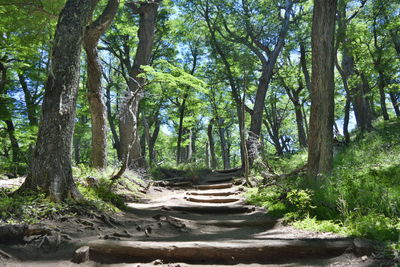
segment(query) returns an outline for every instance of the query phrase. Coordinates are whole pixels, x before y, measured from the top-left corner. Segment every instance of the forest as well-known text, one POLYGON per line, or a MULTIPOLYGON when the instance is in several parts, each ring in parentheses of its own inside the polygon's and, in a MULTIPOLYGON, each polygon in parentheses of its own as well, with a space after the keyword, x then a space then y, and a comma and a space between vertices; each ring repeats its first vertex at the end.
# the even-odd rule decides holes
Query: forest
POLYGON ((297 253, 310 256, 313 266, 331 266, 333 257, 344 266, 396 266, 400 261, 400 42, 400 3, 395 0, 116 0, 0 0, 0 264, 10 262, 28 265, 47 243, 63 252, 42 253, 38 260, 53 264, 72 257, 78 263, 88 260, 106 263, 135 262, 236 263, 268 263, 296 257, 297 253), (175 245, 176 254, 163 254, 170 241, 200 242, 204 239, 216 249, 197 250, 198 244, 191 249, 198 256, 188 256, 185 245, 175 245), (293 249, 290 254, 258 231, 272 231, 271 239, 288 239, 293 249), (213 236, 196 239, 203 226, 210 227, 211 218, 217 228, 213 236), (233 251, 221 250, 215 243, 220 237, 233 251), (239 218, 232 215, 244 209, 254 215, 239 218), (313 233, 326 250, 317 252, 319 245, 310 241, 313 233), (138 253, 128 242, 135 240, 144 250, 138 253), (22 257, 16 250, 35 246, 22 257), (242 233, 232 237, 227 230, 242 229, 242 233), (352 259, 342 256, 349 248, 351 242, 352 259), (276 249, 276 253, 260 255, 252 251, 271 251, 276 249), (243 248, 242 240, 252 240, 252 246, 243 248), (75 242, 80 234, 89 245, 85 251, 84 241, 75 242), (345 248, 338 253, 339 242, 345 248))

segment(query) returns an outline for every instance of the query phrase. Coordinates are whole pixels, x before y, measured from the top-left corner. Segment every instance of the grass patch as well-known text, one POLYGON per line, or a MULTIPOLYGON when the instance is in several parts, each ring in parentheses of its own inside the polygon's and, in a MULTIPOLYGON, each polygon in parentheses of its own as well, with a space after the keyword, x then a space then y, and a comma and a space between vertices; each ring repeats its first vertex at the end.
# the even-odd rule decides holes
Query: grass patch
POLYGON ((134 173, 128 172, 121 178, 115 181, 109 180, 114 170, 110 168, 104 171, 95 170, 81 165, 73 168, 73 173, 76 184, 84 199, 79 201, 68 199, 64 202, 58 203, 53 202, 46 198, 45 194, 34 192, 28 193, 21 195, 9 195, 14 189, 0 190, 0 224, 18 224, 22 223, 29 224, 33 224, 48 219, 56 219, 60 217, 73 217, 77 215, 84 215, 97 214, 105 212, 119 212, 125 208, 125 201, 132 201, 141 197, 140 188, 139 184, 145 184, 134 173))

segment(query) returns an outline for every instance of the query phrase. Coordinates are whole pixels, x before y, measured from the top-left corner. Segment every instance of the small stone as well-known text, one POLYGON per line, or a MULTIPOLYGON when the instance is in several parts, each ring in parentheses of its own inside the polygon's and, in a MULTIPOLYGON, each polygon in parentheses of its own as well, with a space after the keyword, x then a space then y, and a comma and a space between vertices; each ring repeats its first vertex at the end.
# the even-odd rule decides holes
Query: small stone
POLYGON ((154 265, 162 265, 163 264, 162 260, 158 259, 154 261, 153 264, 154 265))
POLYGON ((74 256, 73 257, 72 262, 77 263, 81 263, 85 262, 89 260, 89 256, 90 248, 88 246, 84 246, 82 247, 81 247, 74 252, 74 256))
POLYGON ((367 261, 368 260, 368 256, 365 255, 361 257, 362 261, 367 261))

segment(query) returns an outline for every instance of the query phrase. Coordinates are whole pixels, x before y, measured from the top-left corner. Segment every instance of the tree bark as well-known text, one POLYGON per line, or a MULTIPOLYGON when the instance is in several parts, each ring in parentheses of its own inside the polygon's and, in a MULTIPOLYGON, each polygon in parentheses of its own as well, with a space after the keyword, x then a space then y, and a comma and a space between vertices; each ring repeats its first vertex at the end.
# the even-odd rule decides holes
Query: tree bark
POLYGON ((230 158, 229 151, 227 146, 227 142, 225 136, 226 129, 223 126, 223 119, 219 118, 218 119, 218 131, 220 139, 221 148, 221 152, 222 156, 224 169, 230 169, 230 158))
POLYGON ((24 74, 18 74, 18 77, 22 88, 24 93, 24 97, 26 106, 29 123, 30 126, 35 126, 39 123, 38 122, 36 114, 36 107, 35 102, 29 90, 24 76, 22 75, 24 74))
POLYGON ((135 58, 132 66, 127 66, 129 69, 128 86, 128 90, 125 94, 125 99, 120 114, 120 147, 123 165, 121 169, 143 167, 147 166, 145 159, 142 157, 140 149, 140 142, 138 134, 138 113, 139 103, 145 81, 144 77, 137 77, 143 72, 141 66, 149 64, 151 59, 154 35, 159 4, 161 0, 156 0, 152 1, 138 1, 126 3, 131 9, 133 14, 139 14, 138 43, 135 58))
MULTIPOLYGON (((387 109, 386 103, 385 86, 386 85, 385 81, 385 77, 383 71, 379 70, 378 71, 378 86, 380 97, 380 104, 382 113, 384 120, 389 120, 389 115, 387 109)), ((376 63, 376 68, 380 68, 379 63, 376 63)))
POLYGON ((157 116, 154 128, 153 133, 150 138, 149 144, 148 145, 149 151, 149 155, 150 165, 153 165, 156 161, 156 154, 155 147, 156 141, 158 137, 160 129, 161 123, 161 121, 157 116))
POLYGON ((176 162, 178 166, 182 162, 181 158, 182 154, 181 147, 183 136, 183 125, 185 110, 186 106, 186 102, 188 95, 186 92, 183 97, 182 102, 179 107, 179 115, 178 134, 177 143, 176 158, 176 162))
POLYGON ((312 83, 311 102, 310 125, 310 131, 308 145, 308 172, 309 178, 307 183, 311 186, 318 186, 321 182, 320 174, 324 174, 328 173, 332 170, 333 160, 333 135, 334 113, 334 55, 335 51, 334 42, 335 28, 336 0, 314 0, 313 20, 312 29, 312 83))
POLYGON ((84 46, 87 57, 87 69, 88 77, 87 86, 88 90, 87 94, 92 123, 91 127, 92 137, 92 141, 91 162, 93 168, 102 169, 107 166, 107 142, 106 107, 103 98, 103 91, 101 82, 102 74, 102 67, 99 59, 97 47, 101 36, 111 24, 118 9, 119 5, 119 0, 109 0, 107 5, 102 14, 92 23, 86 28, 84 38, 84 46))
POLYGON ((217 164, 215 152, 215 145, 213 135, 213 120, 210 120, 209 124, 208 125, 207 131, 209 147, 209 152, 210 158, 209 156, 210 163, 210 167, 211 169, 215 169, 217 166, 217 164))
POLYGON ((120 142, 113 116, 112 117, 111 100, 111 95, 110 86, 107 86, 106 89, 106 105, 107 117, 112 135, 113 139, 113 146, 116 150, 117 152, 117 156, 118 160, 122 160, 121 152, 120 147, 120 142))
POLYGON ((307 66, 306 51, 304 43, 304 41, 300 41, 300 61, 301 67, 305 80, 306 84, 306 88, 307 88, 310 93, 311 91, 311 81, 309 72, 307 66))
POLYGON ((21 159, 21 154, 19 145, 15 133, 15 127, 13 122, 11 118, 12 116, 10 111, 7 106, 7 103, 5 102, 7 90, 6 86, 7 82, 7 69, 6 65, 1 62, 0 63, 1 78, 0 83, 0 118, 4 121, 6 125, 6 129, 8 136, 10 140, 12 155, 12 161, 14 164, 16 169, 15 172, 16 174, 18 171, 18 164, 21 159))
POLYGON ((57 26, 54 40, 48 77, 45 87, 45 91, 42 109, 42 117, 40 122, 38 136, 27 178, 19 190, 43 190, 53 201, 61 201, 69 197, 77 198, 81 197, 76 187, 72 176, 71 159, 71 148, 74 125, 77 94, 79 83, 80 60, 84 31, 87 24, 98 1, 94 0, 89 1, 73 0, 68 0, 61 12, 57 26))
POLYGON ((287 1, 285 11, 285 17, 282 23, 281 29, 276 43, 274 49, 271 53, 267 60, 263 59, 263 65, 261 77, 259 79, 255 98, 253 112, 251 118, 250 129, 247 144, 249 156, 250 164, 254 161, 258 153, 259 141, 261 130, 266 95, 269 84, 273 74, 273 69, 280 53, 283 47, 286 36, 289 28, 289 24, 293 5, 293 1, 287 1))
POLYGON ((400 112, 398 100, 396 94, 392 92, 389 92, 389 94, 393 107, 394 110, 397 117, 400 117, 400 112))

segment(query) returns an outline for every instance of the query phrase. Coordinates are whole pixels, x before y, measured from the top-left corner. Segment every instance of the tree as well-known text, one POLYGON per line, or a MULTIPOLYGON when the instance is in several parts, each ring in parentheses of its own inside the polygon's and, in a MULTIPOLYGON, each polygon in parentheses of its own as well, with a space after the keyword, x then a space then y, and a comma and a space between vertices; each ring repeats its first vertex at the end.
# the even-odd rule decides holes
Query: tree
POLYGON ((26 179, 19 191, 40 189, 47 193, 51 200, 61 201, 69 197, 79 198, 80 195, 73 181, 71 163, 71 147, 75 118, 75 113, 81 54, 84 31, 96 5, 98 0, 83 1, 77 0, 68 0, 60 14, 54 39, 51 60, 42 108, 42 115, 39 127, 39 131, 31 165, 26 179))
POLYGON ((101 169, 107 166, 107 140, 106 107, 103 98, 103 92, 101 84, 102 70, 98 54, 97 48, 100 37, 111 24, 119 6, 119 0, 109 0, 107 5, 102 14, 92 23, 86 28, 84 38, 84 46, 88 60, 87 65, 88 79, 87 84, 88 90, 87 94, 90 108, 92 123, 92 156, 91 161, 93 167, 101 169))
POLYGON ((10 100, 7 96, 7 91, 6 87, 7 81, 7 71, 6 62, 1 62, 4 61, 8 61, 3 59, 4 60, 0 61, 0 74, 1 72, 0 79, 0 120, 4 121, 7 133, 10 140, 12 153, 13 170, 16 174, 18 172, 17 167, 20 160, 20 147, 17 138, 16 139, 15 127, 11 117, 10 104, 10 100))
POLYGON ((143 167, 147 165, 142 155, 138 130, 139 103, 143 92, 143 88, 145 84, 145 78, 139 76, 143 71, 141 66, 149 65, 151 60, 153 43, 155 32, 156 21, 159 5, 161 0, 154 1, 140 1, 127 3, 133 14, 139 15, 138 43, 134 60, 132 65, 129 58, 122 59, 128 74, 127 81, 128 89, 125 93, 125 95, 120 112, 119 130, 120 132, 120 146, 122 161, 122 166, 120 171, 115 177, 122 175, 126 168, 143 167))
POLYGON ((320 181, 318 175, 330 172, 332 168, 333 152, 333 134, 334 112, 334 38, 335 30, 336 0, 314 0, 314 4, 312 28, 312 81, 310 125, 308 156, 308 163, 309 185, 317 185, 320 181))

